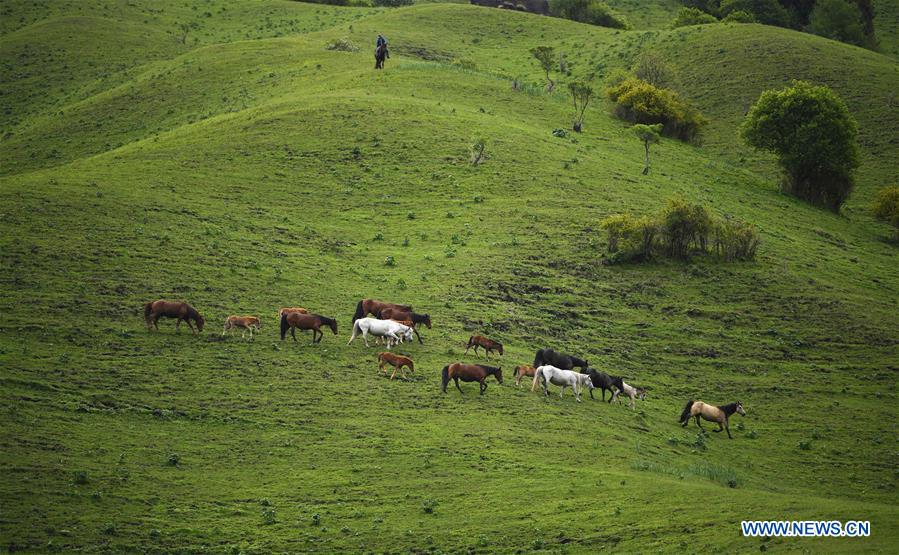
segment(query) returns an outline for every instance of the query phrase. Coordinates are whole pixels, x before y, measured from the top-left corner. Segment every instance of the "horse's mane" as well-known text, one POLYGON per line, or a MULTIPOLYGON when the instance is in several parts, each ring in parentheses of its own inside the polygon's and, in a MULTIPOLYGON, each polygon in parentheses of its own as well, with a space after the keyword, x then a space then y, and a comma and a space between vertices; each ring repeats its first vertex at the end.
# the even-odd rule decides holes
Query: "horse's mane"
POLYGON ((476 365, 480 367, 489 373, 496 373, 496 372, 501 370, 502 369, 498 367, 494 367, 481 364, 476 365))
POLYGON ((187 312, 189 317, 194 319, 197 320, 202 319, 202 317, 198 311, 190 305, 186 303, 185 304, 187 307, 187 312))
POLYGON ((420 323, 424 322, 425 319, 429 319, 429 315, 427 314, 421 314, 410 311, 411 320, 415 323, 420 323))
POLYGON ((330 326, 336 324, 336 322, 334 319, 324 316, 320 315, 316 315, 323 323, 330 326))
POLYGON ((716 407, 721 410, 728 416, 732 415, 736 412, 736 408, 738 403, 732 403, 716 407))

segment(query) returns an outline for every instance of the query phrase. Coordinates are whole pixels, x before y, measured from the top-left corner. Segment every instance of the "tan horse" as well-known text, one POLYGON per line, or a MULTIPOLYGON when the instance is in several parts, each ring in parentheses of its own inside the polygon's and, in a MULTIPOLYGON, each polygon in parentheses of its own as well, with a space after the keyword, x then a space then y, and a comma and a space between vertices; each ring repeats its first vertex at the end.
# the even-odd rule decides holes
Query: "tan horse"
POLYGON ((250 338, 252 339, 255 332, 262 328, 260 318, 253 316, 238 316, 232 315, 227 318, 224 325, 222 336, 226 335, 226 333, 235 328, 242 328, 242 338, 244 338, 247 331, 250 331, 250 338))
POLYGON ((521 365, 515 367, 513 375, 515 378, 516 387, 520 387, 520 383, 523 377, 528 376, 533 378, 536 370, 532 366, 526 365, 521 365))
POLYGON ((404 367, 408 367, 410 371, 414 373, 414 365, 412 359, 404 356, 398 355, 388 352, 382 352, 378 354, 377 359, 379 363, 378 375, 384 370, 384 366, 388 364, 392 365, 394 367, 394 371, 390 377, 391 381, 395 376, 398 370, 401 372, 401 378, 406 379, 404 367))
POLYGON ((723 430, 727 430, 728 437, 732 439, 729 429, 729 417, 736 412, 745 417, 745 412, 740 401, 722 406, 716 406, 707 404, 701 401, 689 400, 682 413, 680 420, 683 427, 687 426, 691 417, 695 417, 696 424, 702 429, 700 418, 712 422, 718 423, 719 429, 712 431, 719 432, 723 430))
POLYGON ((293 313, 308 314, 308 310, 304 308, 300 307, 286 307, 280 309, 277 314, 278 321, 280 321, 282 315, 287 314, 293 313))

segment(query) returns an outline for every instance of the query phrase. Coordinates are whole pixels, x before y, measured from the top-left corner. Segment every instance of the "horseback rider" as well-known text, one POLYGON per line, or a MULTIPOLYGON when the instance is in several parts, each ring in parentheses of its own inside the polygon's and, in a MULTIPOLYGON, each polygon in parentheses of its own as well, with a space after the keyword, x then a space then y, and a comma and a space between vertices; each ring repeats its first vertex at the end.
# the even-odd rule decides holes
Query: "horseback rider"
POLYGON ((388 42, 386 38, 382 35, 378 34, 376 45, 376 49, 384 48, 387 59, 391 56, 389 56, 388 42))

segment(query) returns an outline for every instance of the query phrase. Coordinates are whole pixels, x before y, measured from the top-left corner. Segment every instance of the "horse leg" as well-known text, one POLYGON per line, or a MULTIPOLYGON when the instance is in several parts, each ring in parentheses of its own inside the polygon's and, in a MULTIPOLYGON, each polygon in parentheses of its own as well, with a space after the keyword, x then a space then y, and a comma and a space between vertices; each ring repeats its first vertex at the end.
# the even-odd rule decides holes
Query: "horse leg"
POLYGON ((194 328, 191 323, 189 319, 184 319, 185 322, 194 335, 195 335, 198 333, 194 328))
POLYGON ((724 426, 727 432, 729 439, 732 439, 731 432, 730 434, 729 427, 729 423, 727 419, 725 419, 724 426))
POLYGON ((453 377, 455 384, 456 388, 459 390, 460 394, 464 394, 464 393, 461 389, 460 385, 459 384, 459 380, 457 376, 455 376, 453 377))
POLYGON ((715 430, 713 430, 713 432, 718 433, 724 430, 724 426, 722 422, 717 422, 719 428, 715 430))
POLYGON ((483 395, 487 388, 487 384, 485 379, 480 380, 480 395, 483 395))
POLYGON ((704 429, 701 424, 700 417, 701 416, 697 414, 695 417, 695 420, 697 425, 700 429, 704 431, 704 429))
POLYGON ((294 341, 297 342, 297 340, 295 334, 295 327, 291 327, 290 332, 291 330, 291 335, 294 341))
POLYGON ((391 380, 393 380, 397 372, 398 368, 396 366, 393 372, 390 377, 391 380))
POLYGON ((366 347, 370 347, 369 346, 367 342, 367 334, 368 334, 367 330, 364 330, 362 331, 363 335, 363 339, 366 347))
POLYGON ((415 335, 418 339, 420 344, 423 344, 423 341, 417 329, 413 328, 413 331, 415 335))

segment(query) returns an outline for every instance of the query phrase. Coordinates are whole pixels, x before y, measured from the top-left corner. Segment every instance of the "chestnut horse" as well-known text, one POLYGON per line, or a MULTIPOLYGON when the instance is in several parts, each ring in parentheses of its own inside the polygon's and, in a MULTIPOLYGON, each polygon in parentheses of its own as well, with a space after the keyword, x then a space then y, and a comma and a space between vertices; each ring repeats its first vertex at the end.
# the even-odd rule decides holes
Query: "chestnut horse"
POLYGON ((178 301, 172 301, 159 300, 146 303, 144 309, 145 319, 148 329, 155 328, 158 332, 158 320, 162 317, 173 318, 177 318, 176 329, 180 331, 180 322, 185 321, 195 335, 202 330, 205 320, 196 310, 187 303, 178 301), (191 324, 192 319, 197 325, 196 331, 191 324))
POLYGON ((232 315, 226 319, 222 335, 223 336, 229 331, 235 328, 242 328, 242 338, 245 337, 246 332, 249 331, 251 340, 253 337, 255 332, 262 328, 261 323, 258 317, 252 316, 236 316, 232 315))
POLYGON ((296 313, 287 313, 282 315, 280 324, 281 336, 281 340, 284 340, 289 329, 294 340, 297 341, 294 331, 298 328, 302 330, 313 330, 313 343, 317 343, 321 341, 324 335, 320 328, 324 324, 331 328, 334 335, 338 334, 337 324, 336 320, 321 315, 313 314, 304 314, 296 313))
POLYGON ((723 429, 727 430, 728 437, 732 439, 729 429, 729 416, 735 413, 745 416, 745 412, 740 401, 722 406, 715 406, 707 404, 701 401, 689 400, 682 413, 680 420, 683 427, 687 426, 691 417, 695 417, 696 424, 702 429, 700 418, 719 424, 719 429, 712 431, 719 432, 723 429))
POLYGON ((487 376, 493 375, 499 384, 503 383, 501 368, 475 364, 454 363, 446 366, 442 369, 442 383, 441 388, 444 394, 450 379, 454 380, 456 386, 460 393, 463 393, 459 385, 459 380, 466 382, 474 382, 476 381, 480 383, 480 393, 482 396, 487 388, 486 379, 487 376))
POLYGON ((280 309, 277 314, 277 318, 279 322, 282 315, 290 313, 295 313, 293 312, 304 314, 308 314, 308 310, 304 308, 300 307, 286 307, 280 309))
POLYGON ((520 382, 524 376, 528 376, 533 378, 535 375, 535 368, 531 366, 527 365, 521 365, 515 367, 513 375, 515 378, 516 386, 520 388, 520 382))
POLYGON ((498 351, 500 355, 504 355, 502 344, 496 341, 491 340, 483 336, 475 335, 469 339, 465 353, 466 354, 471 347, 474 347, 475 354, 478 355, 478 347, 483 347, 485 351, 485 355, 489 360, 489 353, 494 350, 498 351))
POLYGON ((391 307, 381 310, 377 315, 380 320, 388 319, 400 322, 412 328, 420 343, 423 344, 422 339, 416 328, 416 324, 423 324, 430 330, 432 326, 429 314, 420 314, 391 307), (410 321, 411 324, 405 323, 410 321))
POLYGON ((394 367, 394 371, 390 377, 391 381, 395 376, 398 370, 401 372, 401 378, 406 379, 404 367, 408 367, 410 371, 414 373, 414 365, 412 359, 404 356, 398 355, 388 352, 382 352, 378 354, 377 359, 379 363, 378 375, 383 371, 386 364, 390 364, 394 367))
POLYGON ((370 299, 363 299, 358 302, 352 321, 353 322, 370 314, 373 316, 377 316, 379 312, 387 308, 394 308, 406 312, 411 312, 413 308, 409 305, 402 305, 370 299))

